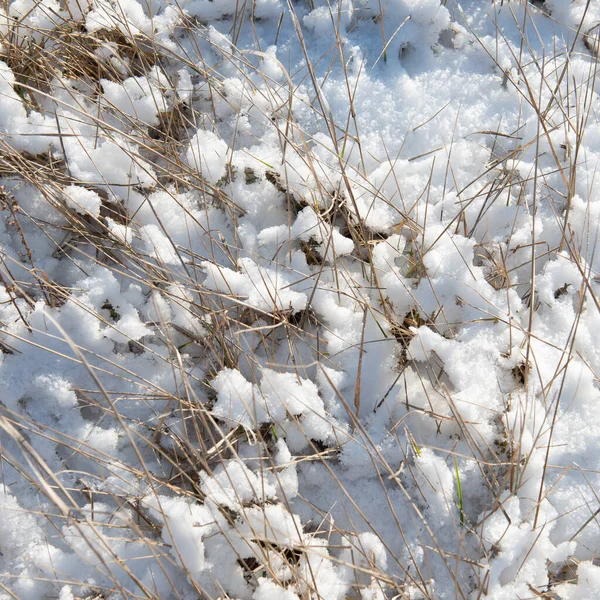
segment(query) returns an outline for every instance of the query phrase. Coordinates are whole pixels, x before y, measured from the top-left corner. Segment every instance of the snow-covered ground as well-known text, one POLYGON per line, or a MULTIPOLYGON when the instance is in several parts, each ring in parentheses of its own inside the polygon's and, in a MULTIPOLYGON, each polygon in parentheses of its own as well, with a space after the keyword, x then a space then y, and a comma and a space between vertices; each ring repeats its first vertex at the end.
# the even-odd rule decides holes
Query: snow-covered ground
POLYGON ((600 3, 593 0, 105 0, 15 0, 0 8, 0 599, 128 598, 277 600, 492 599, 595 599, 600 597, 600 253, 596 252, 600 223, 600 98, 599 63, 600 3))

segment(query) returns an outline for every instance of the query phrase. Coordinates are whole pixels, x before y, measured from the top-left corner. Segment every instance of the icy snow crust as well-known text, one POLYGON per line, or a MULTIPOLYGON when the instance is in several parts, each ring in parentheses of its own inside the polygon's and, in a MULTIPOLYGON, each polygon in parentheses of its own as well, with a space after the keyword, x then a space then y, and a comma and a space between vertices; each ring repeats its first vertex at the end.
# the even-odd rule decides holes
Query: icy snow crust
POLYGON ((600 218, 597 31, 600 7, 582 0, 512 1, 365 0, 307 1, 262 0, 102 1, 16 0, 0 11, 1 302, 2 352, 0 367, 0 598, 229 598, 257 600, 427 598, 598 598, 600 594, 600 531, 597 520, 600 477, 598 241, 600 218), (45 80, 22 65, 42 65, 41 46, 58 65, 45 80), (81 50, 65 56, 65 39, 81 50))

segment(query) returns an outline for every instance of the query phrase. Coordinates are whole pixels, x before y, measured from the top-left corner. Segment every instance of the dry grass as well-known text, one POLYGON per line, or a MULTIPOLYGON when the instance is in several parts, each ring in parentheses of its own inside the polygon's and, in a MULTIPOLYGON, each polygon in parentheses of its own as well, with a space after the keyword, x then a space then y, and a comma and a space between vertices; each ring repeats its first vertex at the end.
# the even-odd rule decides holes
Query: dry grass
MULTIPOLYGON (((86 372, 92 387, 75 390, 81 413, 97 425, 117 427, 127 447, 127 461, 116 463, 114 457, 56 427, 36 422, 35 414, 0 403, 1 457, 40 498, 44 516, 60 538, 73 531, 83 540, 81 564, 93 558, 108 585, 92 586, 79 582, 86 598, 155 598, 155 592, 115 550, 114 539, 123 535, 140 556, 156 561, 156 573, 170 580, 175 568, 183 570, 200 598, 212 597, 190 570, 191 560, 178 549, 161 505, 165 496, 186 498, 192 506, 206 502, 200 472, 211 474, 227 461, 250 461, 238 452, 250 441, 261 456, 256 471, 280 477, 284 467, 274 458, 278 435, 275 427, 233 427, 210 412, 217 396, 211 382, 222 369, 264 363, 299 376, 327 380, 346 410, 351 434, 371 457, 376 492, 389 497, 389 525, 398 540, 408 540, 418 527, 421 545, 454 582, 456 598, 486 594, 485 562, 494 558, 481 539, 487 517, 502 509, 503 492, 515 493, 527 478, 529 458, 521 452, 523 427, 508 428, 503 414, 495 414, 499 440, 491 447, 462 416, 441 360, 433 352, 427 362, 413 360, 409 350, 419 327, 427 326, 450 340, 464 323, 448 322, 442 302, 429 314, 416 305, 409 311, 397 311, 379 282, 373 252, 390 234, 371 230, 350 190, 362 188, 379 195, 362 170, 344 159, 344 147, 351 142, 362 153, 351 73, 345 72, 350 109, 347 123, 334 122, 297 24, 296 31, 307 61, 306 82, 312 110, 326 132, 338 159, 335 169, 346 190, 331 189, 310 138, 295 119, 292 104, 294 89, 290 73, 282 86, 268 80, 251 55, 221 46, 222 66, 207 70, 200 51, 162 46, 156 39, 112 29, 89 33, 74 19, 58 23, 56 28, 21 36, 19 21, 9 19, 10 34, 3 42, 3 58, 15 73, 15 89, 29 111, 48 111, 49 104, 92 118, 98 139, 133 142, 137 149, 125 151, 144 170, 150 165, 156 177, 141 193, 181 263, 165 262, 114 232, 113 223, 130 228, 134 238, 140 234, 136 215, 109 179, 83 180, 71 172, 60 143, 53 153, 33 155, 0 138, 1 215, 20 252, 0 258, 1 282, 25 329, 5 325, 1 351, 15 359, 14 346, 40 345, 86 372), (487 487, 487 499, 466 505, 446 527, 454 530, 455 548, 438 539, 424 512, 426 493, 418 473, 419 442, 400 421, 391 430, 404 456, 401 474, 370 439, 360 415, 367 401, 361 393, 361 358, 358 363, 353 406, 349 405, 323 368, 340 364, 322 342, 327 328, 310 305, 327 269, 341 296, 353 298, 364 319, 358 354, 364 355, 367 316, 384 325, 399 357, 397 383, 412 369, 431 398, 427 407, 406 404, 407 410, 461 440, 461 451, 440 451, 449 462, 476 463, 475 474, 487 487), (237 203, 233 184, 242 178, 247 186, 272 186, 280 194, 291 224, 302 207, 314 206, 328 232, 335 226, 354 242, 353 269, 344 259, 325 265, 325 255, 334 239, 294 241, 314 270, 314 288, 306 311, 257 308, 237 296, 206 289, 200 259, 235 268, 240 251, 235 235, 229 241, 210 230, 202 258, 172 239, 150 199, 150 190, 168 193, 180 207, 194 237, 206 228, 178 194, 190 193, 201 210, 219 210, 234 228, 245 211, 237 203), (161 385, 110 356, 101 355, 73 340, 56 315, 69 302, 103 325, 117 326, 120 308, 107 300, 97 311, 81 300, 79 291, 51 279, 30 247, 33 236, 46 237, 54 246, 54 259, 79 269, 84 260, 111 270, 117 280, 137 282, 178 308, 198 329, 190 329, 159 314, 147 324, 150 335, 120 343, 119 353, 149 356, 172 370, 172 381, 161 385), (213 98, 228 99, 219 68, 235 70, 258 100, 255 118, 271 121, 284 153, 297 152, 317 183, 308 191, 290 185, 283 165, 269 165, 264 177, 249 168, 241 174, 230 166, 226 177, 215 183, 179 158, 197 129, 218 121, 213 98), (159 106, 157 122, 148 124, 114 107, 101 106, 102 80, 117 82, 146 75, 156 65, 170 72, 178 65, 189 69, 205 82, 204 98, 159 106), (80 185, 98 194, 102 202, 98 216, 76 209, 65 200, 63 190, 67 185, 80 185), (25 185, 38 192, 58 216, 51 224, 30 213, 17 192, 25 185), (60 471, 37 451, 33 439, 55 445, 60 471), (28 316, 39 301, 47 307, 48 330, 41 330, 28 316), (140 422, 126 404, 142 405, 153 417, 140 422), (395 493, 409 506, 412 514, 396 514, 395 493), (378 302, 371 302, 362 282, 370 282, 378 302), (102 484, 108 477, 121 484, 105 491, 102 484), (287 365, 277 363, 287 347, 287 365), (86 115, 89 106, 98 108, 97 115, 86 115), (448 410, 440 413, 440 397, 448 410)), ((511 336, 522 337, 520 361, 506 366, 504 376, 514 379, 514 388, 506 392, 506 413, 516 401, 525 420, 538 371, 533 346, 539 266, 562 251, 583 276, 577 315, 581 315, 584 300, 600 309, 592 284, 594 276, 568 223, 576 185, 581 141, 589 119, 597 63, 591 68, 588 79, 571 88, 570 62, 564 59, 560 73, 533 53, 524 34, 517 73, 506 73, 505 81, 537 115, 537 136, 523 140, 517 132, 492 132, 489 169, 458 191, 462 207, 445 231, 475 240, 473 268, 482 268, 489 285, 500 294, 516 288, 528 311, 526 327, 510 322, 511 336), (516 219, 531 219, 531 244, 515 250, 510 235, 501 243, 487 238, 486 211, 501 201, 519 207, 516 219), (535 216, 541 202, 553 207, 562 236, 557 247, 549 247, 536 230, 535 216), (541 144, 548 146, 558 175, 547 183, 538 166, 541 144), (525 152, 533 152, 534 171, 526 178, 511 167, 525 152), (557 148, 551 133, 564 129, 575 142, 557 148), (472 202, 482 206, 475 220, 466 214, 472 202), (549 103, 541 103, 542 89, 554 91, 549 103)), ((389 548, 388 568, 381 568, 353 530, 340 529, 326 506, 313 506, 312 537, 334 548, 345 544, 349 552, 331 560, 345 562, 353 572, 349 598, 358 598, 364 586, 379 587, 384 598, 436 597, 429 583, 435 572, 406 545, 405 558, 389 548)), ((257 557, 238 556, 246 580, 255 586, 261 576, 279 580, 283 563, 290 571, 286 581, 303 598, 322 598, 307 554, 319 555, 319 545, 280 546, 264 531, 253 531, 257 557)), ((336 470, 342 443, 323 444, 308 435, 308 451, 291 459, 294 464, 319 463, 348 509, 347 522, 386 541, 355 499, 353 491, 336 470)), ((424 245, 423 219, 416 204, 399 213, 396 231, 407 239, 401 272, 411 291, 428 281, 434 298, 437 291, 423 260, 436 244, 424 245)), ((540 391, 546 411, 536 430, 547 451, 535 505, 534 529, 547 491, 544 485, 562 388, 575 348, 576 321, 553 380, 540 391)), ((241 531, 244 513, 256 506, 239 498, 240 511, 220 505, 226 535, 241 531)), ((181 33, 194 29, 198 40, 213 45, 207 29, 182 16, 181 33)), ((575 575, 569 562, 549 574, 549 588, 575 575)), ((576 33, 597 56, 597 28, 576 33)), ((15 597, 10 572, 0 578, 6 597, 15 597)), ((340 32, 331 51, 346 65, 340 32)), ((377 22, 384 40, 391 35, 381 17, 377 22)), ((78 583, 56 571, 56 583, 78 583)), ((172 598, 182 597, 177 581, 172 580, 172 598)), ((387 410, 385 396, 376 403, 375 412, 387 410)), ((491 305, 481 322, 497 318, 491 305)), ((531 589, 537 597, 552 597, 542 590, 531 589)), ((242 6, 231 22, 244 19, 242 6)), ((66 140, 72 133, 60 130, 58 137, 66 140)))

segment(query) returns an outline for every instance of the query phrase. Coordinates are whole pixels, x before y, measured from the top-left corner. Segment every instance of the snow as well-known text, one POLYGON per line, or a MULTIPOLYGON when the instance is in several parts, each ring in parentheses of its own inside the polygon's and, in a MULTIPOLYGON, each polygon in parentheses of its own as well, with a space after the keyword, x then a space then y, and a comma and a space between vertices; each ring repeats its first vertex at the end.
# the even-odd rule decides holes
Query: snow
POLYGON ((106 101, 108 106, 116 110, 120 115, 137 119, 150 125, 157 123, 157 113, 168 111, 168 102, 160 88, 169 88, 169 81, 157 67, 153 67, 147 76, 137 77, 131 77, 124 80, 122 84, 107 80, 100 80, 103 88, 103 97, 106 101))
MULTIPOLYGON (((292 268, 283 270, 277 268, 262 268, 249 258, 242 258, 238 260, 240 272, 206 262, 202 265, 207 271, 207 276, 205 284, 208 288, 225 294, 232 294, 240 298, 250 306, 266 312, 273 310, 287 310, 298 311, 305 308, 307 300, 306 294, 292 290, 294 282, 286 272, 291 270, 291 277, 294 272, 292 268)), ((299 257, 299 252, 293 258, 299 257)))
POLYGON ((67 206, 82 214, 89 214, 97 218, 100 213, 101 201, 100 196, 95 192, 80 186, 70 185, 63 189, 67 206))
POLYGON ((213 132, 205 130, 198 130, 190 142, 190 146, 186 154, 186 158, 188 163, 194 170, 212 184, 217 183, 225 173, 228 149, 228 145, 213 132))
POLYGON ((259 580, 257 589, 253 595, 253 600, 297 600, 298 596, 292 592, 266 578, 261 578, 259 580))
POLYGON ((561 596, 567 600, 574 598, 579 598, 587 600, 596 597, 597 593, 600 588, 600 568, 589 561, 582 561, 577 568, 577 585, 566 583, 556 587, 561 596))
POLYGON ((11 0, 0 11, 0 598, 227 598, 249 600, 440 598, 596 598, 600 596, 600 531, 597 524, 600 463, 600 348, 599 160, 598 3, 581 0, 403 0, 107 1, 11 0))

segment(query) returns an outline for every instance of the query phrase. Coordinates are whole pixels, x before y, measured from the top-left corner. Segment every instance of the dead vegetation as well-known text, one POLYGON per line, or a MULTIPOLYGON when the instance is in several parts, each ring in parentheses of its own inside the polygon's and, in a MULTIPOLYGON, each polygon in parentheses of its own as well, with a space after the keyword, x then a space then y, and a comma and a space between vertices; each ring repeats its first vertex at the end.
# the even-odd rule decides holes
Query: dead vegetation
MULTIPOLYGON (((86 541, 111 585, 97 587, 78 581, 88 598, 135 597, 157 597, 111 546, 112 536, 122 535, 156 560, 157 571, 169 580, 172 567, 181 568, 200 599, 208 597, 165 532, 169 522, 163 509, 149 508, 147 496, 185 498, 193 506, 207 502, 200 473, 212 475, 229 461, 260 462, 257 472, 279 474, 284 467, 274 459, 279 434, 275 426, 235 426, 211 412, 219 395, 213 388, 215 376, 224 369, 257 369, 261 361, 301 377, 319 377, 333 389, 332 396, 348 414, 348 429, 374 462, 374 486, 409 497, 408 503, 423 532, 422 546, 454 580, 456 598, 485 593, 486 569, 462 545, 477 547, 485 528, 477 513, 504 511, 499 499, 506 490, 514 495, 526 479, 527 461, 520 449, 520 431, 510 431, 505 419, 510 407, 489 416, 501 433, 493 448, 477 436, 475 424, 463 418, 439 355, 416 361, 408 348, 423 327, 451 341, 454 332, 475 322, 500 322, 491 300, 483 299, 477 316, 463 322, 447 322, 445 301, 436 296, 436 273, 423 259, 447 233, 473 241, 472 260, 456 251, 477 280, 479 271, 494 293, 508 295, 516 289, 525 325, 509 322, 509 336, 519 338, 524 358, 506 370, 526 411, 537 370, 532 350, 535 314, 541 307, 535 285, 543 262, 563 251, 583 275, 587 292, 597 305, 591 274, 569 233, 568 220, 576 184, 577 148, 560 153, 549 134, 561 126, 574 129, 576 145, 581 140, 592 105, 584 99, 579 114, 570 114, 574 96, 548 80, 545 85, 557 90, 548 106, 541 106, 525 65, 539 58, 520 55, 517 76, 508 74, 501 84, 514 87, 539 117, 537 138, 523 141, 516 133, 491 132, 489 170, 456 192, 458 209, 438 238, 425 242, 426 211, 430 210, 431 177, 414 205, 402 205, 402 181, 388 198, 370 183, 358 167, 339 159, 340 188, 332 191, 325 180, 309 192, 289 184, 283 166, 265 164, 237 171, 229 161, 224 176, 215 182, 181 157, 202 119, 219 121, 213 97, 226 97, 218 71, 206 72, 181 48, 165 47, 147 36, 104 29, 91 33, 73 19, 32 37, 19 35, 14 19, 1 56, 15 76, 14 89, 28 112, 48 113, 48 102, 66 105, 65 96, 85 98, 80 113, 94 107, 95 138, 138 145, 124 154, 146 174, 152 169, 151 183, 114 183, 109 172, 97 180, 70 171, 65 131, 53 131, 59 141, 50 152, 35 154, 0 140, 0 208, 7 231, 17 240, 18 254, 0 258, 0 281, 25 330, 3 322, 2 353, 13 356, 26 331, 40 335, 50 353, 68 357, 89 372, 90 389, 78 389, 79 409, 101 428, 107 420, 119 428, 120 444, 127 445, 131 462, 116 464, 113 456, 46 423, 37 423, 33 415, 0 403, 1 459, 57 511, 44 514, 60 536, 70 526, 86 541), (397 372, 412 371, 427 395, 432 390, 448 404, 443 415, 430 399, 425 407, 407 403, 406 416, 433 422, 436 436, 457 440, 454 447, 440 451, 449 464, 466 458, 453 448, 462 442, 488 495, 456 512, 457 549, 448 549, 432 534, 424 514, 428 481, 418 474, 419 441, 407 435, 399 468, 371 441, 360 418, 362 361, 369 348, 364 339, 370 317, 399 357, 397 372), (224 262, 239 275, 238 259, 243 253, 237 232, 222 231, 200 215, 227 222, 232 231, 251 208, 238 205, 234 188, 239 185, 276 188, 290 227, 301 211, 310 206, 329 230, 335 227, 355 244, 351 258, 327 261, 331 240, 306 239, 296 243, 315 277, 306 308, 281 307, 273 297, 269 309, 256 308, 234 290, 218 291, 205 287, 206 262, 224 262), (52 246, 52 259, 75 271, 99 264, 109 269, 117 282, 137 282, 154 314, 143 321, 144 334, 133 339, 127 331, 122 308, 107 296, 95 310, 80 290, 47 274, 30 243, 40 235, 52 246), (148 123, 119 107, 102 105, 103 81, 118 83, 173 64, 188 67, 206 84, 205 97, 180 98, 174 83, 169 107, 160 104, 155 123, 148 123), (323 334, 337 335, 335 327, 321 318, 310 303, 322 288, 325 271, 340 301, 350 299, 364 314, 361 339, 351 344, 359 356, 352 409, 323 367, 343 369, 344 355, 330 352, 323 334), (117 331, 109 357, 74 342, 58 323, 58 311, 68 303, 117 331), (377 277, 375 246, 400 233, 407 239, 392 268, 411 300, 410 308, 397 311, 377 277), (386 232, 374 228, 350 191, 362 188, 398 212, 398 222, 386 232), (550 203, 563 224, 559 247, 550 247, 535 231, 535 216, 541 202, 550 203), (155 191, 169 195, 189 229, 187 246, 175 241, 163 223, 170 217, 152 204, 155 191), (490 209, 499 203, 516 208, 513 228, 501 240, 489 239, 486 221, 490 209), (140 244, 139 212, 152 213, 167 249, 162 254, 140 244), (543 153, 554 161, 552 172, 545 177, 520 172, 513 164, 543 140, 548 148, 533 155, 535 174, 543 153), (172 381, 157 383, 150 372, 132 373, 125 358, 143 356, 172 369, 172 381), (72 184, 97 194, 101 201, 97 213, 69 205, 63 190, 72 184), (31 214, 18 193, 26 184, 53 209, 53 222, 31 214), (52 310, 47 331, 35 331, 29 316, 38 302, 52 310), (514 244, 512 238, 518 219, 532 221, 530 244, 514 244), (31 440, 55 443, 58 459, 50 467, 31 440), (436 308, 426 312, 414 296, 425 287, 431 290, 436 308), (128 405, 144 406, 150 417, 140 422, 128 405), (103 482, 116 479, 124 491, 104 491, 103 482), (107 373, 122 383, 109 390, 101 382, 107 373), (72 486, 60 477, 69 473, 77 476, 72 486), (85 467, 101 473, 87 479, 85 467), (205 235, 210 239, 202 248, 196 240, 205 235)), ((282 545, 255 531, 242 533, 258 548, 255 556, 239 554, 237 560, 246 581, 255 586, 261 577, 277 578, 275 564, 288 570, 285 585, 305 598, 322 598, 311 574, 310 555, 331 542, 334 549, 357 533, 338 529, 328 507, 309 507, 322 521, 313 528, 314 546, 282 545)), ((404 558, 391 553, 386 570, 356 541, 349 598, 359 598, 363 590, 383 589, 381 598, 433 598, 428 569, 409 550, 404 558)), ((318 174, 319 154, 312 152, 291 108, 282 124, 274 116, 283 113, 281 98, 271 90, 271 106, 256 117, 270 120, 282 146, 302 156, 310 175, 318 174)), ((343 447, 341 436, 327 445, 310 437, 306 451, 290 457, 291 464, 316 463, 329 474, 340 495, 354 510, 352 488, 331 470, 343 447)), ((360 154, 360 137, 353 126, 353 94, 345 130, 319 103, 321 91, 313 78, 311 109, 333 141, 352 138, 360 154)), ((550 400, 564 367, 560 364, 550 386, 538 392, 549 409, 537 432, 549 449, 558 412, 550 400)), ((250 89, 259 69, 232 49, 217 49, 225 66, 238 70, 250 89)), ((535 597, 554 598, 552 587, 577 580, 570 560, 560 567, 550 566, 548 591, 531 590, 535 597)), ((258 504, 244 501, 239 513, 224 504, 218 507, 232 534, 241 532, 244 513, 258 504)), ((586 48, 598 58, 598 26, 581 34, 586 48)), ((407 527, 390 502, 390 527, 404 540, 407 527)), ((454 308, 471 307, 476 300, 453 296, 454 308)), ((535 516, 545 495, 546 455, 535 516)), ((297 415, 287 415, 300 436, 305 425, 297 415)), ((554 291, 556 301, 570 292, 570 283, 554 291)), ((574 336, 563 349, 566 356, 574 354, 574 336)), ((390 424, 390 440, 398 437, 398 422, 390 424)), ((202 42, 215 44, 200 23, 202 42)), ((386 397, 375 402, 377 410, 387 410, 386 397)), ((400 58, 408 60, 411 48, 403 45, 400 58)), ((382 541, 384 532, 374 530, 364 527, 382 541)), ((341 60, 350 91, 352 78, 341 60)), ((306 80, 311 80, 313 65, 308 61, 306 80)), ((244 19, 242 6, 232 20, 244 19)), ((179 596, 176 582, 172 582, 173 597, 179 596)), ((569 81, 568 60, 562 78, 569 81)), ((182 16, 182 28, 192 27, 182 16)))

